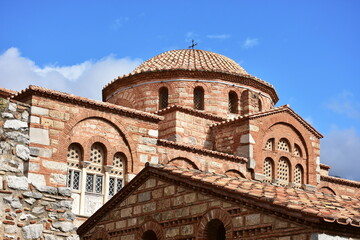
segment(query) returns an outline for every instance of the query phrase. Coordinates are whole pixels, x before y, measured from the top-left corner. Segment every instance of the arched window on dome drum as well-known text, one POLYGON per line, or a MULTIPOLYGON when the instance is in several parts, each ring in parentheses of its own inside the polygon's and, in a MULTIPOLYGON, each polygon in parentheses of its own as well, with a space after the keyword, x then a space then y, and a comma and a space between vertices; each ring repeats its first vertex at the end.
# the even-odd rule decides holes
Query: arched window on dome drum
POLYGON ((261 112, 262 110, 262 103, 259 97, 258 101, 258 105, 257 107, 258 109, 257 108, 258 112, 261 112))
POLYGON ((289 161, 287 158, 283 157, 282 156, 279 160, 278 165, 277 176, 278 182, 280 185, 287 186, 290 180, 290 166, 289 161))
POLYGON ((278 150, 284 151, 286 152, 290 152, 290 145, 288 140, 284 138, 283 138, 279 140, 278 145, 278 150))
POLYGON ((149 231, 144 232, 141 238, 141 240, 156 240, 158 239, 155 232, 151 230, 147 230, 149 231))
POLYGON ((230 91, 228 95, 228 103, 229 111, 230 113, 234 113, 237 114, 238 112, 238 103, 239 101, 237 93, 233 91, 230 91))
POLYGON ((266 158, 264 162, 264 164, 263 168, 265 177, 264 181, 267 182, 271 183, 273 181, 274 175, 274 170, 273 172, 274 167, 272 166, 274 166, 273 161, 271 158, 266 158))
POLYGON ((295 187, 300 188, 302 186, 303 182, 303 169, 301 165, 299 164, 297 165, 296 165, 294 173, 294 179, 295 187))
POLYGON ((124 153, 119 152, 114 155, 112 167, 113 165, 113 167, 110 172, 108 188, 108 197, 110 198, 120 191, 123 186, 124 167, 125 163, 126 165, 127 159, 124 153))
POLYGON ((80 191, 80 184, 81 184, 80 180, 81 178, 80 161, 82 161, 82 149, 80 145, 75 143, 73 143, 68 147, 67 156, 68 173, 67 176, 67 187, 71 188, 71 189, 76 191, 80 191))
POLYGON ((164 87, 161 87, 159 90, 159 110, 163 109, 164 108, 168 107, 168 88, 164 87))
POLYGON ((198 110, 204 110, 204 89, 201 87, 196 87, 194 90, 194 108, 198 110))

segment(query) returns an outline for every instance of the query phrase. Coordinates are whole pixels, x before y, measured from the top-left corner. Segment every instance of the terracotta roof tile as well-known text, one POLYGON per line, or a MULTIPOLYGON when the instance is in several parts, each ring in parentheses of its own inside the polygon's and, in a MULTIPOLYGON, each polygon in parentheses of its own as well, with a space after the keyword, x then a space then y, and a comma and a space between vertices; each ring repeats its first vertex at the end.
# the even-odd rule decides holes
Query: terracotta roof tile
POLYGON ((287 112, 300 122, 303 126, 319 138, 323 138, 323 135, 322 135, 314 128, 308 123, 300 116, 287 105, 282 105, 284 106, 277 107, 267 111, 264 111, 256 113, 249 115, 248 114, 225 120, 221 122, 210 125, 211 128, 222 127, 236 122, 240 122, 245 120, 254 119, 271 115, 283 112, 287 112))
POLYGON ((42 87, 30 85, 27 89, 23 90, 12 97, 17 100, 20 100, 30 95, 42 95, 54 99, 59 99, 64 102, 69 102, 74 103, 79 105, 88 106, 94 108, 101 108, 105 110, 109 110, 113 111, 127 115, 144 119, 151 119, 157 121, 163 120, 163 117, 153 114, 133 109, 106 102, 103 102, 82 97, 71 94, 49 89, 42 87))
MULTIPOLYGON (((211 189, 220 188, 224 191, 237 192, 239 196, 268 202, 268 203, 274 207, 279 207, 299 213, 322 219, 324 221, 328 222, 334 219, 340 224, 359 226, 360 216, 360 200, 345 196, 338 196, 316 192, 310 192, 300 189, 296 189, 277 186, 273 186, 263 183, 245 179, 238 179, 227 176, 205 172, 198 173, 198 170, 196 177, 192 176, 193 181, 199 183, 205 187, 206 184, 212 186, 211 189)), ((187 178, 193 170, 180 168, 177 167, 176 174, 173 166, 169 167, 168 165, 150 165, 150 168, 157 169, 187 178)))

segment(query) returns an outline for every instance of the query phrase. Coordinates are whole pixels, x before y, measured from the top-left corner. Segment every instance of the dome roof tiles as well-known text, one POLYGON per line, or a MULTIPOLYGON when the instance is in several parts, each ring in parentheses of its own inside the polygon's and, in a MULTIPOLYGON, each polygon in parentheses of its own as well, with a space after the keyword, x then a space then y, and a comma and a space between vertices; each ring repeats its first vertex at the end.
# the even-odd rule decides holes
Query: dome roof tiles
POLYGON ((184 49, 182 50, 174 50, 162 53, 146 61, 134 70, 132 74, 143 72, 153 71, 170 70, 182 70, 201 71, 224 72, 238 74, 242 74, 249 75, 239 64, 229 58, 219 54, 212 52, 202 50, 194 49, 184 49))

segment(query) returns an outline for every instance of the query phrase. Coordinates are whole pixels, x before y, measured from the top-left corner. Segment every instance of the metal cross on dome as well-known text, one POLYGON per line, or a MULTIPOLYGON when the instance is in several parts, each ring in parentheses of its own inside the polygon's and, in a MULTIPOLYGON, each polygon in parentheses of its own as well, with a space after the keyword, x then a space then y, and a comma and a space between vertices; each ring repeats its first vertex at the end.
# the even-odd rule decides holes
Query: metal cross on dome
POLYGON ((188 49, 194 49, 195 46, 199 44, 197 43, 195 43, 193 39, 192 41, 192 45, 188 47, 190 48, 188 49))

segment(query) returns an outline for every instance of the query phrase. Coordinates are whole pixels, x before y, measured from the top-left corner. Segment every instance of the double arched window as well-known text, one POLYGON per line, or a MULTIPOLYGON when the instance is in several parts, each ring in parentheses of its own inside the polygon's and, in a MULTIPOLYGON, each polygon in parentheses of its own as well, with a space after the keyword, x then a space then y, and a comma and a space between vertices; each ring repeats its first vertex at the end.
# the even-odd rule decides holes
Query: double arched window
POLYGON ((197 87, 194 89, 193 98, 194 96, 193 102, 194 100, 194 108, 198 110, 204 110, 204 89, 201 87, 197 87))

